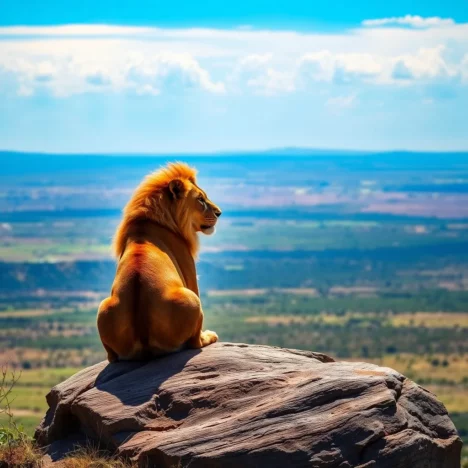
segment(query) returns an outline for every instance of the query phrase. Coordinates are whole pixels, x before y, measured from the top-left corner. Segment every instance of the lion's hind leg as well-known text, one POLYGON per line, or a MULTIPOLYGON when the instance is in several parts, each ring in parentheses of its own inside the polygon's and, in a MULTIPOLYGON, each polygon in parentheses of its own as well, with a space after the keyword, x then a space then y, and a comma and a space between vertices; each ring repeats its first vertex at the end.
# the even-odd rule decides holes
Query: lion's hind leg
POLYGON ((155 311, 150 314, 151 320, 151 324, 149 338, 149 343, 154 352, 162 351, 167 352, 173 352, 179 350, 184 347, 189 348, 200 348, 216 341, 217 337, 214 331, 204 335, 200 334, 203 321, 203 314, 199 297, 192 291, 184 287, 174 287, 166 294, 161 302, 150 308, 155 311))
POLYGON ((97 318, 97 325, 101 341, 107 353, 109 362, 117 361, 119 358, 133 356, 137 342, 135 338, 131 320, 130 312, 124 306, 114 295, 103 300, 100 305, 97 318))
POLYGON ((103 345, 107 353, 107 358, 110 363, 115 362, 118 360, 118 356, 117 354, 114 350, 104 343, 103 344, 103 345))

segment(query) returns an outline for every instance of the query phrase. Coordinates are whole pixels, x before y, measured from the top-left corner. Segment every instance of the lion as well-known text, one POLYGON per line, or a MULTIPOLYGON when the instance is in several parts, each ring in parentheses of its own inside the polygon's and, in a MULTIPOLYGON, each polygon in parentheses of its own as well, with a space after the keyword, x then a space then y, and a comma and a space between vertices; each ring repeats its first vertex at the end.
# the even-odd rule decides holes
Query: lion
POLYGON ((98 309, 97 322, 98 331, 109 361, 143 359, 178 351, 185 348, 202 348, 218 340, 217 334, 209 330, 201 331, 204 317, 200 300, 195 263, 199 247, 198 233, 212 234, 221 212, 220 208, 212 202, 196 182, 196 170, 183 163, 172 163, 146 177, 136 190, 124 209, 122 221, 117 229, 113 244, 114 252, 118 260, 117 269, 110 296, 102 301, 98 309))

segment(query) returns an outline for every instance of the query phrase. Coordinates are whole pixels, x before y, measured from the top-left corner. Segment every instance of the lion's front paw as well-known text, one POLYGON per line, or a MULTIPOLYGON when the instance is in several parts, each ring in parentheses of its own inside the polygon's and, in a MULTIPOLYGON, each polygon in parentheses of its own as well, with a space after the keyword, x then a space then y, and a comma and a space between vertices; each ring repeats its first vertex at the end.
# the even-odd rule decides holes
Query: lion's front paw
POLYGON ((218 341, 218 336, 216 332, 208 330, 204 330, 206 331, 201 332, 200 338, 202 346, 202 347, 207 346, 218 341))

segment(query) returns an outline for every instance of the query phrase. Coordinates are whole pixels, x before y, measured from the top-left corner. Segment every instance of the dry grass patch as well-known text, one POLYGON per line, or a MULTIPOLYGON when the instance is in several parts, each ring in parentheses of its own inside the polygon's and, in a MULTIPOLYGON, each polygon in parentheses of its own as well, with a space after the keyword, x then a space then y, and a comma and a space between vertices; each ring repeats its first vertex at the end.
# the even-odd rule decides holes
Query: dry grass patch
MULTIPOLYGON (((411 354, 402 354, 400 355, 386 355, 381 358, 364 358, 346 359, 352 361, 362 361, 371 362, 381 366, 390 367, 407 376, 417 383, 421 381, 425 387, 427 382, 442 383, 446 385, 450 384, 454 388, 458 385, 462 385, 466 386, 468 383, 468 356, 464 355, 447 355, 439 354, 422 356, 411 354)), ((465 391, 465 397, 467 401, 467 410, 468 408, 468 387, 465 391)))
POLYGON ((457 313, 441 312, 435 313, 418 312, 411 314, 400 314, 392 316, 390 320, 391 325, 395 327, 416 327, 439 328, 453 328, 457 327, 464 328, 468 328, 468 313, 457 313))
POLYGON ((39 317, 43 317, 52 315, 57 314, 67 314, 75 312, 77 310, 74 308, 61 308, 57 309, 19 309, 3 311, 0 312, 0 318, 22 318, 39 317))
POLYGON ((265 296, 271 294, 286 294, 304 296, 312 297, 316 297, 319 295, 317 290, 314 288, 260 288, 256 289, 242 289, 220 290, 208 290, 208 297, 250 297, 265 296))
POLYGON ((360 286, 347 287, 341 286, 335 286, 330 288, 329 294, 334 295, 339 295, 344 296, 355 295, 369 297, 373 297, 377 295, 378 288, 374 287, 360 286))
POLYGON ((455 388, 448 386, 433 385, 429 385, 424 387, 435 394, 439 400, 443 402, 449 413, 468 413, 468 390, 464 388, 455 388))
POLYGON ((92 446, 86 446, 75 451, 61 461, 59 467, 62 468, 136 468, 137 464, 120 459, 116 456, 109 453, 109 452, 100 450, 92 446))
POLYGON ((330 325, 344 325, 350 318, 365 319, 373 318, 369 314, 365 315, 359 314, 346 314, 342 316, 331 314, 322 313, 315 315, 277 315, 255 316, 251 316, 244 319, 244 323, 257 324, 266 324, 270 326, 283 325, 305 324, 310 323, 318 323, 330 325))
POLYGON ((245 323, 256 324, 266 324, 272 326, 278 325, 301 324, 312 322, 315 320, 316 322, 316 318, 311 316, 296 316, 284 315, 282 316, 254 316, 245 318, 245 323))
POLYGON ((6 444, 0 444, 0 467, 5 468, 38 468, 42 467, 42 459, 43 455, 41 451, 35 447, 35 445, 29 440, 25 440, 21 441, 16 441, 10 445, 6 444))
POLYGON ((266 289, 235 289, 231 290, 208 290, 208 297, 219 297, 240 296, 250 296, 248 297, 262 296, 266 294, 268 290, 266 289))

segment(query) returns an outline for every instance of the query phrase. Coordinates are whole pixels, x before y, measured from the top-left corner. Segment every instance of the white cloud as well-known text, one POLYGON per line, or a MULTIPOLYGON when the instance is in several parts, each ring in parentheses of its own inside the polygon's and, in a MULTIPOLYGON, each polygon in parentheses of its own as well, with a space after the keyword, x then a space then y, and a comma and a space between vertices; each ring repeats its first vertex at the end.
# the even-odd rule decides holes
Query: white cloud
POLYGON ((333 81, 337 83, 346 83, 358 79, 366 81, 376 77, 382 72, 382 64, 378 57, 373 56, 369 54, 356 53, 340 54, 333 54, 328 49, 314 53, 306 54, 299 59, 299 67, 300 75, 307 80, 310 79, 317 81, 333 81))
POLYGON ((223 30, 187 28, 177 29, 100 25, 72 25, 48 27, 0 27, 0 84, 15 81, 17 94, 28 96, 45 91, 59 97, 82 93, 131 93, 157 95, 164 93, 177 93, 192 89, 214 94, 251 93, 272 96, 287 93, 314 92, 318 85, 331 88, 342 86, 415 86, 447 80, 464 85, 468 84, 468 24, 456 24, 450 19, 409 16, 365 21, 363 27, 332 34, 326 33, 241 29, 223 30), (388 28, 387 25, 405 25, 413 28, 388 28))
POLYGON ((351 53, 345 54, 334 54, 327 50, 305 55, 299 60, 298 75, 304 84, 310 81, 332 82, 336 84, 343 84, 364 83, 377 85, 426 83, 432 81, 438 81, 450 78, 455 78, 460 72, 460 66, 456 63, 449 63, 444 56, 446 47, 441 45, 433 48, 422 48, 412 53, 393 56, 351 53))
POLYGON ((295 91, 295 78, 292 73, 279 71, 273 68, 268 68, 261 74, 247 81, 247 85, 256 89, 262 94, 273 95, 280 93, 287 93, 295 91))
POLYGON ((164 89, 176 88, 179 90, 196 87, 211 93, 224 93, 223 83, 212 80, 208 71, 202 67, 196 59, 189 54, 169 52, 161 52, 156 48, 141 48, 140 44, 132 41, 105 39, 62 39, 54 42, 46 41, 25 42, 4 41, 0 53, 0 69, 16 76, 20 95, 27 96, 41 90, 46 90, 59 97, 88 92, 119 92, 132 91, 138 94, 158 94, 164 89))
POLYGON ((366 20, 362 22, 363 26, 370 27, 379 27, 389 25, 399 25, 410 26, 416 28, 424 28, 446 26, 451 26, 455 24, 454 20, 450 18, 430 17, 423 17, 416 15, 406 15, 402 17, 394 17, 366 20))
POLYGON ((255 93, 267 95, 274 95, 282 93, 289 93, 295 91, 295 69, 287 69, 287 63, 283 70, 279 70, 280 63, 274 60, 273 54, 269 53, 267 54, 251 54, 241 58, 236 64, 232 73, 229 78, 230 83, 234 89, 238 89, 244 86, 253 89, 255 93))
POLYGON ((459 73, 457 65, 450 65, 443 56, 445 49, 443 45, 438 47, 426 49, 420 49, 415 55, 405 55, 397 57, 393 59, 394 63, 392 71, 392 76, 397 79, 441 79, 454 77, 459 73))
POLYGON ((136 27, 97 24, 75 24, 71 25, 45 26, 8 26, 0 28, 0 36, 47 36, 52 37, 63 36, 74 37, 105 36, 142 35, 154 33, 160 30, 156 28, 136 27))
POLYGON ((272 62, 273 54, 269 53, 267 54, 252 54, 242 58, 239 62, 239 67, 246 69, 256 69, 260 66, 264 66, 272 62))

